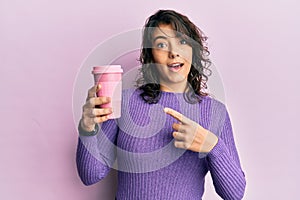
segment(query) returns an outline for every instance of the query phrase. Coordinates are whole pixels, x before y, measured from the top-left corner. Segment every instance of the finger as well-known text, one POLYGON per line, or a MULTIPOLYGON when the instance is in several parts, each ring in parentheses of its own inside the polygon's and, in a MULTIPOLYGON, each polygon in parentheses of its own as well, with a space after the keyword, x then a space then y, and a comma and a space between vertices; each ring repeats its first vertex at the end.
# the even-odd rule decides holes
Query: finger
POLYGON ((92 116, 100 116, 112 114, 112 108, 96 108, 92 109, 92 116))
POLYGON ((95 97, 95 96, 97 85, 95 85, 89 89, 88 92, 87 100, 93 97, 95 97))
POLYGON ((97 92, 101 89, 101 85, 99 84, 97 85, 95 85, 88 90, 88 94, 87 99, 88 101, 91 97, 92 98, 96 96, 96 92, 97 92))
POLYGON ((187 123, 187 118, 182 114, 170 108, 166 108, 168 107, 164 108, 164 112, 168 114, 173 117, 179 121, 183 123, 187 123))
POLYGON ((99 117, 102 116, 112 114, 112 108, 88 108, 83 111, 83 116, 89 118, 99 117))
POLYGON ((173 132, 173 136, 175 140, 180 141, 185 141, 186 140, 186 136, 183 134, 179 132, 175 132, 177 131, 173 132))
POLYGON ((174 143, 174 145, 176 148, 187 149, 192 145, 187 144, 186 142, 182 141, 175 140, 174 143))
POLYGON ((111 102, 111 98, 109 97, 96 97, 94 100, 94 104, 97 105, 101 105, 106 104, 111 102))
POLYGON ((89 99, 88 98, 87 104, 86 102, 85 107, 89 108, 93 108, 97 105, 100 105, 108 103, 111 101, 110 97, 93 97, 89 99))
POLYGON ((104 115, 106 116, 102 116, 93 118, 95 123, 101 123, 107 121, 109 119, 109 115, 104 115))
POLYGON ((172 126, 173 129, 179 132, 184 133, 185 133, 184 125, 183 125, 179 123, 174 123, 172 126))

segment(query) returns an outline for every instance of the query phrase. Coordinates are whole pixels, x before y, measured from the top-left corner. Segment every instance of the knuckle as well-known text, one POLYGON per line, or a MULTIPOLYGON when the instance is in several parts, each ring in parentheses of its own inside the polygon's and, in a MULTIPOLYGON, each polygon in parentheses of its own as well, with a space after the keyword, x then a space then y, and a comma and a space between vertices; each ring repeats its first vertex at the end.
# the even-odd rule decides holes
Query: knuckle
POLYGON ((97 99, 99 104, 101 105, 107 103, 106 98, 104 97, 98 97, 97 99))
POLYGON ((179 149, 179 145, 177 141, 176 142, 175 140, 174 145, 177 149, 178 147, 179 149))
POLYGON ((98 110, 98 115, 103 115, 107 114, 106 109, 101 109, 103 108, 99 109, 98 110))
POLYGON ((187 142, 184 142, 183 144, 183 148, 186 149, 190 146, 187 142))
POLYGON ((100 117, 94 117, 93 119, 93 123, 97 124, 95 123, 101 123, 99 120, 100 117))
POLYGON ((99 105, 103 104, 102 99, 101 97, 97 97, 96 100, 98 105, 99 103, 99 105))
POLYGON ((97 110, 95 109, 91 109, 91 114, 92 116, 96 116, 97 114, 97 110))
POLYGON ((89 110, 88 106, 84 106, 82 110, 83 115, 87 115, 89 111, 89 110))
POLYGON ((100 108, 98 111, 98 115, 104 115, 105 113, 105 109, 100 108))
POLYGON ((173 123, 172 128, 175 129, 176 129, 176 123, 173 123))
POLYGON ((103 118, 102 116, 102 122, 104 122, 108 120, 109 119, 108 116, 104 116, 103 118))
POLYGON ((108 103, 109 101, 108 97, 103 97, 103 101, 104 103, 108 103))
POLYGON ((106 110, 105 108, 105 114, 108 114, 112 113, 112 109, 111 108, 107 108, 106 110))
POLYGON ((107 121, 107 117, 105 116, 101 117, 96 117, 95 119, 95 123, 101 123, 107 121))
POLYGON ((86 102, 90 105, 93 105, 94 103, 94 98, 92 98, 88 99, 88 102, 86 102))
POLYGON ((104 103, 108 103, 109 101, 109 97, 102 97, 103 104, 104 103))
POLYGON ((83 110, 82 115, 82 117, 85 117, 83 118, 87 117, 87 113, 86 110, 83 110))
POLYGON ((83 106, 83 108, 89 108, 91 104, 90 102, 92 101, 89 99, 88 98, 83 106))

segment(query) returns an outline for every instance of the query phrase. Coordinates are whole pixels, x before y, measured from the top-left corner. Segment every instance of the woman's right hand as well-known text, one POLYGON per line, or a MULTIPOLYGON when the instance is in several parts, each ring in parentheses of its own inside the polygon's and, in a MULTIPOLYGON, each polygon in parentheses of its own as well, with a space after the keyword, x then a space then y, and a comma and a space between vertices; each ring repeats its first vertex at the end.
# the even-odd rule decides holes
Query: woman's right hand
POLYGON ((96 93, 101 89, 101 85, 96 85, 94 86, 88 90, 88 95, 86 101, 86 102, 83 106, 82 117, 80 121, 80 125, 83 130, 89 132, 93 131, 95 128, 95 124, 97 123, 101 123, 108 120, 108 115, 112 113, 112 108, 100 108, 100 105, 108 103, 111 101, 110 97, 97 97, 96 93))

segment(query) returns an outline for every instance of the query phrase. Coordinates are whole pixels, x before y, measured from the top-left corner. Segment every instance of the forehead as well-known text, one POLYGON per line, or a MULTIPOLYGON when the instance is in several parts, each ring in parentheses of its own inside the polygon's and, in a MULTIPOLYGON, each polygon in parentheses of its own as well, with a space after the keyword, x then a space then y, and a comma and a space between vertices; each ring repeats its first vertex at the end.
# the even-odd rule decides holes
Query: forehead
POLYGON ((177 31, 174 30, 171 24, 160 24, 159 26, 154 29, 152 37, 154 38, 158 36, 173 37, 177 37, 178 35, 177 31))

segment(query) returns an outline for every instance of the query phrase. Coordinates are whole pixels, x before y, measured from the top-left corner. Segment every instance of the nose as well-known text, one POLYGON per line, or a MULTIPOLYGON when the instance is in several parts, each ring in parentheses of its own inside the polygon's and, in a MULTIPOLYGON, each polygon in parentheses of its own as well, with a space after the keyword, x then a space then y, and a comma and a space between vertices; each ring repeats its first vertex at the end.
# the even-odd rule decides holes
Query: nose
POLYGON ((173 59, 180 56, 177 52, 171 51, 169 51, 169 57, 173 59))
POLYGON ((179 51, 178 47, 174 44, 171 45, 170 43, 169 54, 169 58, 172 58, 173 59, 177 57, 180 57, 180 54, 178 53, 179 51))

